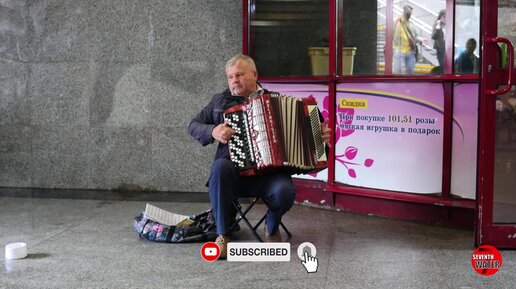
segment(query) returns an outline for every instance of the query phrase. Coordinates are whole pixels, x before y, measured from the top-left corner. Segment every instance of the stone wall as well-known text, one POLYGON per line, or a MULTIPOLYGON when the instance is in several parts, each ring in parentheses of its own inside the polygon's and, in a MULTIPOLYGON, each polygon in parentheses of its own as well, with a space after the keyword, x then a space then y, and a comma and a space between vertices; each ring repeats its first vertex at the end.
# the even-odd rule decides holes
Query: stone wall
POLYGON ((167 191, 206 191, 204 185, 216 146, 202 147, 185 132, 189 121, 209 100, 212 94, 225 88, 224 64, 229 57, 241 51, 242 41, 242 6, 240 1, 226 0, 169 0, 138 1, 134 0, 84 1, 48 0, 36 1, 2 0, 0 4, 0 187, 107 189, 126 188, 167 191))

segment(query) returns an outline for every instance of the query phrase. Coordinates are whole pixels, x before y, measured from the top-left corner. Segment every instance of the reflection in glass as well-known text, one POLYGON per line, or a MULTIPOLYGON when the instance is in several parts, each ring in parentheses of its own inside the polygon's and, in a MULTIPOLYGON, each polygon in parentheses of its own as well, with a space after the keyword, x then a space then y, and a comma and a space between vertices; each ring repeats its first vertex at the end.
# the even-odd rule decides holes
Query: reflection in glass
POLYGON ((347 0, 342 0, 340 7, 339 14, 342 21, 341 25, 342 29, 339 33, 341 34, 342 43, 341 44, 343 48, 341 56, 342 60, 340 75, 366 75, 377 74, 377 55, 383 55, 383 44, 385 41, 384 30, 379 28, 378 23, 379 16, 377 3, 373 1, 347 0))
POLYGON ((393 1, 392 11, 388 11, 387 0, 379 0, 377 3, 377 41, 378 45, 377 62, 377 73, 384 73, 385 69, 385 53, 392 53, 392 61, 391 65, 393 74, 439 74, 443 73, 443 67, 445 59, 446 15, 445 9, 447 1, 443 0, 423 1, 425 0, 400 1, 393 1), (392 15, 392 28, 387 28, 387 15, 392 15), (392 43, 385 43, 388 38, 392 38, 392 43))
POLYGON ((473 0, 469 1, 457 2, 455 9, 455 32, 454 55, 454 72, 460 74, 478 74, 480 66, 479 61, 479 45, 478 45, 480 26, 480 0, 473 0))
MULTIPOLYGON (((495 146, 494 199, 493 219, 494 223, 516 223, 516 127, 516 91, 514 85, 510 92, 496 98, 496 125, 495 146)), ((507 38, 514 43, 516 39, 516 3, 513 1, 505 1, 499 0, 498 19, 504 19, 504 21, 498 21, 498 35, 507 38)), ((507 66, 507 54, 506 47, 501 46, 502 58, 501 66, 507 66)))
POLYGON ((497 98, 496 103, 496 124, 495 147, 494 196, 494 222, 499 223, 516 223, 516 155, 516 93, 514 89, 509 93, 497 98))
MULTIPOLYGON (((388 64, 389 70, 396 74, 441 74, 445 60, 446 16, 445 10, 446 0, 400 0, 388 1, 338 0, 336 6, 338 10, 337 19, 342 22, 334 24, 339 28, 337 38, 342 49, 339 56, 342 62, 338 66, 337 75, 367 75, 384 74, 386 68, 385 59, 395 59, 388 64), (410 19, 407 19, 407 10, 410 10, 410 19), (388 58, 384 53, 390 53, 388 58)), ((329 75, 329 57, 329 0, 255 0, 250 2, 250 53, 255 59, 261 76, 294 76, 329 75)), ((467 7, 458 12, 465 20, 460 20, 459 34, 466 37, 472 32, 478 40, 478 5, 457 5, 467 7), (470 14, 472 8, 477 14, 470 14)), ((458 41, 465 47, 465 40, 459 37, 458 41)), ((476 3, 480 0, 472 0, 467 2, 476 3)))
POLYGON ((446 60, 445 57, 445 50, 446 46, 445 45, 446 23, 446 10, 442 8, 439 12, 436 19, 433 24, 432 29, 432 33, 433 47, 435 50, 438 62, 438 66, 433 69, 434 74, 442 74, 444 70, 446 60))
POLYGON ((414 8, 410 5, 404 5, 400 16, 395 19, 393 33, 393 74, 407 74, 409 75, 414 74, 415 63, 418 56, 418 46, 423 42, 418 28, 414 21, 411 21, 412 15, 414 8))
POLYGON ((461 74, 479 74, 479 64, 480 66, 479 57, 475 53, 477 46, 477 42, 474 38, 470 38, 466 41, 465 50, 461 52, 455 60, 455 72, 461 74))
POLYGON ((250 39, 251 43, 250 53, 254 59, 261 76, 304 76, 313 74, 314 64, 319 75, 328 75, 328 69, 328 0, 271 1, 256 0, 251 3, 250 39), (326 58, 326 67, 321 68, 316 65, 323 63, 326 58), (312 65, 311 56, 316 62, 312 65))

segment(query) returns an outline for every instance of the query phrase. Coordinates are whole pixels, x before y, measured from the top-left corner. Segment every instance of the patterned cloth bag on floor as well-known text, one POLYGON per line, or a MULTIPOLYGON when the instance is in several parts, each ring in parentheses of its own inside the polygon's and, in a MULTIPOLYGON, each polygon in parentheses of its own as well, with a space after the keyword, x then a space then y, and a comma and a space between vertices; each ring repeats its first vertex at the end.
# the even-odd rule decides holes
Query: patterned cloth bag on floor
POLYGON ((211 209, 196 215, 193 215, 188 218, 194 222, 188 225, 170 226, 159 223, 151 219, 145 217, 144 212, 142 212, 134 219, 134 226, 136 231, 140 237, 151 241, 173 243, 196 242, 214 241, 217 237, 215 223, 211 209))

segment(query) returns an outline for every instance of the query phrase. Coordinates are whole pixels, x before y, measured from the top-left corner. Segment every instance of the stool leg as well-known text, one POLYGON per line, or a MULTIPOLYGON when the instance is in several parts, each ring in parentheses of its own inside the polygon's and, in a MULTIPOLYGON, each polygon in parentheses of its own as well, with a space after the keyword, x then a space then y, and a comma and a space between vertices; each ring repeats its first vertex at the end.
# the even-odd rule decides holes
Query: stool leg
POLYGON ((263 239, 257 234, 256 230, 248 220, 245 215, 246 215, 249 210, 253 207, 256 202, 256 200, 244 211, 246 212, 242 212, 242 208, 238 201, 233 202, 234 205, 239 215, 239 217, 237 221, 231 226, 230 230, 234 228, 239 221, 243 220, 252 232, 255 237, 259 242, 263 242, 263 239))
POLYGON ((266 213, 261 219, 253 228, 256 232, 257 229, 266 218, 266 213))
POLYGON ((284 222, 280 222, 280 225, 286 233, 288 237, 288 238, 287 242, 288 241, 292 238, 292 234, 290 232, 283 223, 284 222))
POLYGON ((233 202, 233 204, 236 210, 237 210, 238 218, 230 227, 228 230, 230 231, 228 232, 232 232, 238 224, 242 218, 241 216, 242 214, 241 205, 237 202, 233 202))

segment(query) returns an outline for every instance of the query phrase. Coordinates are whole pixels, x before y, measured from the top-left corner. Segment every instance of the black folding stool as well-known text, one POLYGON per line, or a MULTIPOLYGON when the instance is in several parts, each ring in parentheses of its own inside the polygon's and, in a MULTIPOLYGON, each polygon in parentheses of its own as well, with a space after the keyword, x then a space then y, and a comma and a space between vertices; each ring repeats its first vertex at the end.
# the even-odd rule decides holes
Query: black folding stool
MULTIPOLYGON (((251 210, 258 201, 262 200, 264 204, 268 207, 268 205, 265 199, 260 197, 253 198, 253 200, 245 210, 242 210, 242 207, 238 199, 233 199, 233 205, 237 212, 237 217, 235 221, 231 226, 229 232, 236 228, 240 221, 244 221, 251 231, 256 239, 260 242, 264 242, 257 232, 258 227, 263 223, 266 217, 266 212, 257 224, 253 226, 246 217, 247 213, 251 210)), ((284 241, 288 241, 291 239, 292 235, 290 232, 282 222, 280 222, 280 225, 286 233, 288 238, 284 241)))

